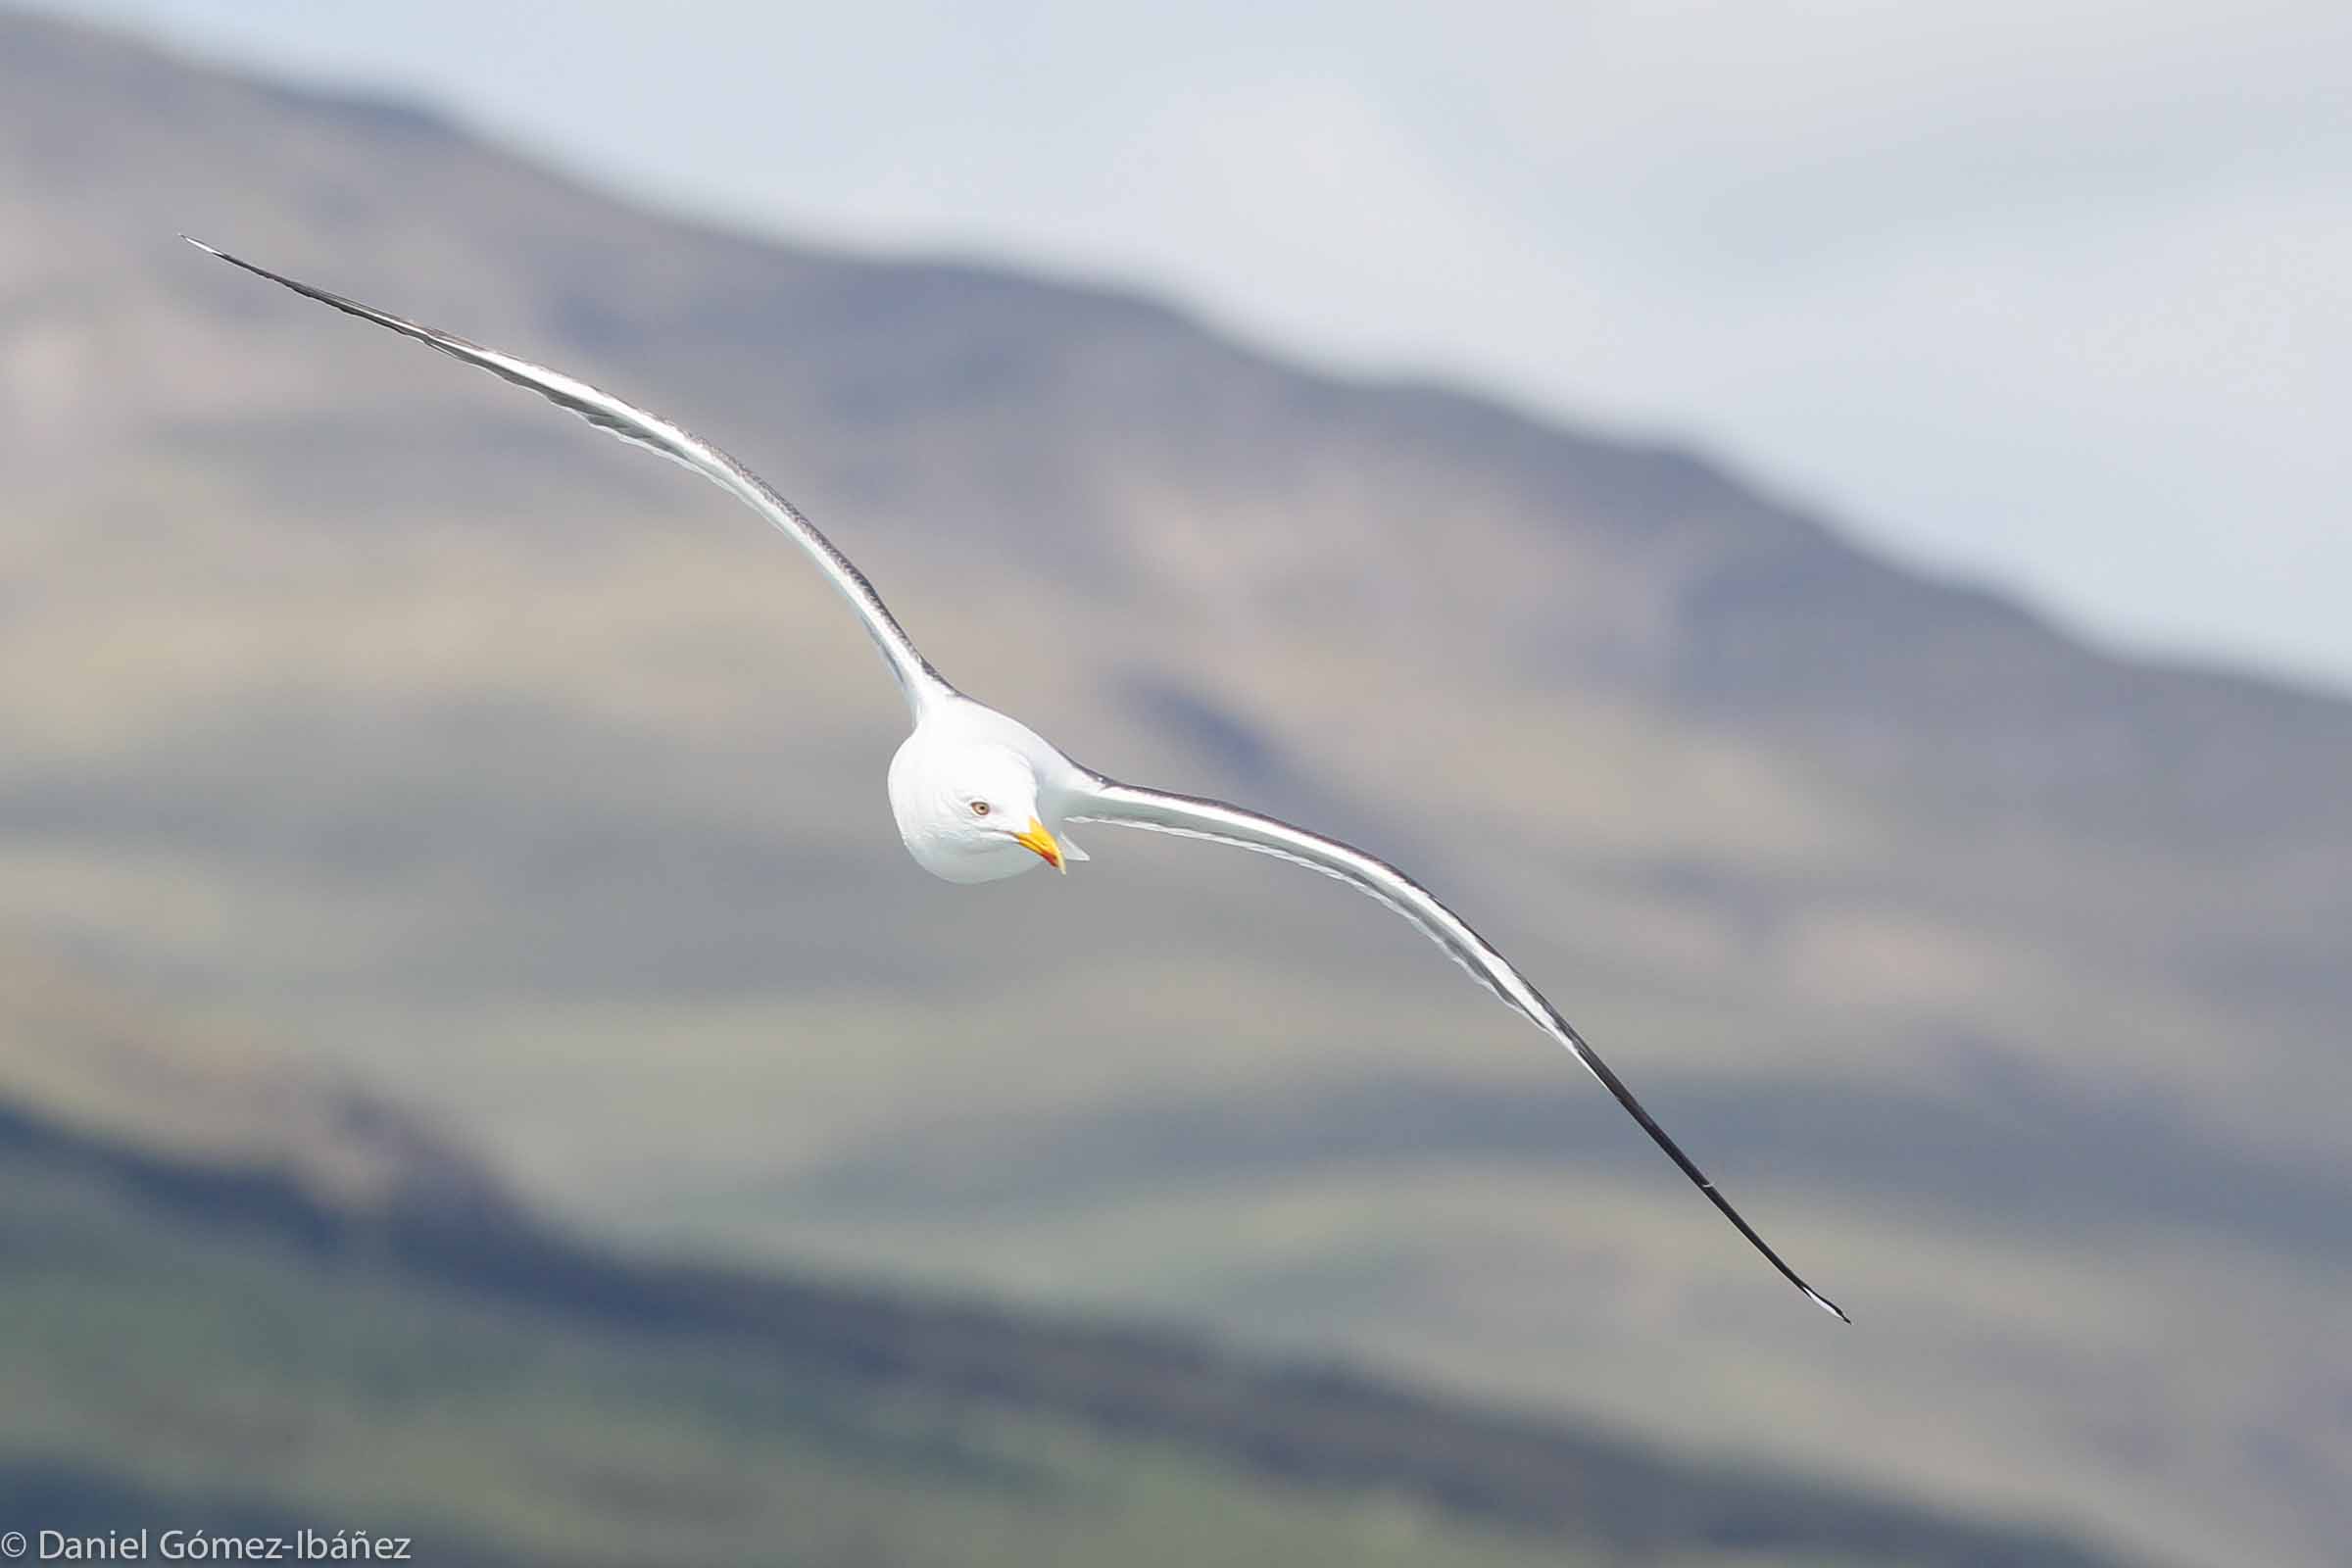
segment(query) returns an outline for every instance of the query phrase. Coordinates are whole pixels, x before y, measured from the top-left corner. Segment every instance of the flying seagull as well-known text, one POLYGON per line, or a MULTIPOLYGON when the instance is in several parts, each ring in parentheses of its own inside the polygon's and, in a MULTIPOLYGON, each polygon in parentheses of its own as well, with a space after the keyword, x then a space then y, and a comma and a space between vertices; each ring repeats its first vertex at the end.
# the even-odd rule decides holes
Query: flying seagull
POLYGON ((982 883, 1088 858, 1065 835, 1068 822, 1105 823, 1201 839, 1282 858, 1350 885, 1401 915, 1494 995, 1566 1049, 1595 1077, 1740 1233, 1813 1302, 1845 1322, 1847 1314, 1805 1283, 1741 1216, 1548 1001, 1466 922, 1399 869, 1344 842, 1226 803, 1126 784, 1081 765, 1029 728, 956 691, 920 654, 867 579, 800 511, 728 454, 680 427, 573 377, 297 281, 182 234, 201 251, 337 310, 416 340, 534 392, 616 436, 694 470, 740 500, 803 548, 850 604, 880 652, 909 710, 914 728, 891 760, 887 782, 893 812, 908 852, 921 867, 953 883, 982 883))

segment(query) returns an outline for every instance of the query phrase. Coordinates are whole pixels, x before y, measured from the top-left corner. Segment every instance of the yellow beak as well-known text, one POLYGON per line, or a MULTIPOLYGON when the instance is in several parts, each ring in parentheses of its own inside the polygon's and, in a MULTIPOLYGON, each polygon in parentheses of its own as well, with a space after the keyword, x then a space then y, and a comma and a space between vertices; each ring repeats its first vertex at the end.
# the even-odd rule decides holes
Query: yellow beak
POLYGON ((1027 829, 1013 837, 1015 842, 1037 854, 1057 871, 1066 874, 1066 867, 1060 847, 1052 832, 1040 821, 1033 816, 1027 829))

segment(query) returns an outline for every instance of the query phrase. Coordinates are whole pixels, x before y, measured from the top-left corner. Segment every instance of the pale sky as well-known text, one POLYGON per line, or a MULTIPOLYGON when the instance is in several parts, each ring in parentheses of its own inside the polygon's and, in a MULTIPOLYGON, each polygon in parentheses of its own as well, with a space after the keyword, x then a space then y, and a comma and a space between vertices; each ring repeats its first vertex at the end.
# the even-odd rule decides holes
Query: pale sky
POLYGON ((910 251, 946 249, 1158 289, 1276 352, 1348 368, 1441 372, 1573 422, 1690 442, 1895 554, 2013 587, 2110 643, 2228 658, 2352 686, 2352 5, 2336 0, 1979 0, 1973 4, 1200 1, 1166 8, 1071 0, 881 1, 799 8, 751 0, 83 0, 75 13, 131 22, 223 59, 428 99, 481 129, 638 198, 755 229, 910 251))

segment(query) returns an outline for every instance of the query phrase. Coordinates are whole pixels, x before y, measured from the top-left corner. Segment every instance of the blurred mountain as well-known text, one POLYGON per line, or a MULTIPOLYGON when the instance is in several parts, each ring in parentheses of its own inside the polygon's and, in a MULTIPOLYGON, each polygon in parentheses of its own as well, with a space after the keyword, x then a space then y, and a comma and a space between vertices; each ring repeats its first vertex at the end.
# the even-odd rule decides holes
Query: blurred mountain
POLYGON ((181 1027, 160 1008, 141 1006, 117 989, 95 985, 52 956, 0 952, 0 1103, 36 1108, 40 1118, 78 1135, 181 1160, 266 1166, 280 1180, 318 1200, 360 1212, 455 1213, 487 1230, 519 1220, 519 1209, 500 1177, 418 1116, 345 1075, 321 1070, 300 1058, 260 1049, 249 1035, 228 1029, 181 1027))
POLYGON ((2352 999, 2352 702, 2228 674, 2112 658, 2002 595, 1907 571, 1693 454, 1594 439, 1453 388, 1313 374, 1136 294, 968 264, 756 240, 637 211, 418 109, 267 84, 73 24, 0 18, 0 942, 62 958, 193 1029, 262 1024, 319 1042, 317 1069, 389 1092, 497 1156, 503 1182, 592 1233, 1213 1326, 1262 1349, 1345 1354, 1731 1462, 1767 1458, 1980 1511, 2059 1519, 2171 1561, 2330 1563, 2352 1533, 2352 1352, 2338 1327, 2352 1264, 2341 1014, 2352 999), (1775 1281, 1582 1077, 1373 905, 1259 858, 1095 829, 1078 873, 964 892, 923 878, 897 847, 879 784, 900 725, 876 660, 808 564, 723 498, 500 385, 204 260, 173 229, 608 383, 717 438, 806 507, 871 574, 941 669, 1109 772, 1242 800, 1355 837, 1423 874, 1544 986, 1790 1259, 1857 1314, 1842 1333, 1775 1281))
MULTIPOLYGON (((163 1154, 0 1101, 0 1236, 13 1281, 5 1315, 10 1397, 0 1405, 0 1509, 11 1527, 100 1537, 138 1529, 292 1536, 298 1530, 414 1537, 417 1561, 501 1563, 860 1563, 1298 1562, 1755 1564, 1776 1562, 2091 1568, 2109 1560, 2046 1533, 1981 1523, 1788 1475, 1679 1463, 1616 1439, 1464 1409, 1335 1369, 1263 1365, 1189 1340, 729 1269, 622 1257, 505 1209, 319 1193, 303 1162, 270 1144, 163 1154)), ((45 1006, 0 1025, 37 1051, 74 986, 53 974, 45 1006)), ((149 1047, 159 1061, 207 1061, 210 1054, 168 1038, 149 1047)), ((257 1096, 279 1097, 278 1075, 256 1057, 257 1096)))

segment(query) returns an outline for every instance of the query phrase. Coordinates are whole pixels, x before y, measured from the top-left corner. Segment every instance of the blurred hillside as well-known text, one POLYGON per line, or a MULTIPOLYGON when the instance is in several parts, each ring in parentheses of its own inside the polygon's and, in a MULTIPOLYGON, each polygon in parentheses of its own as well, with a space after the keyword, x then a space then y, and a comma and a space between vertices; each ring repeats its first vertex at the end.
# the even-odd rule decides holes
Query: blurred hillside
POLYGON ((64 958, 195 1030, 280 1029, 494 1155, 504 1183, 589 1232, 1216 1327, 1260 1348, 1344 1353, 1734 1463, 1762 1459, 2127 1541, 2160 1561, 2328 1563, 2352 1535, 2352 1351, 2338 1328, 2352 1261, 2341 1011, 2352 1000, 2352 703, 2224 675, 2108 659, 2000 596, 1905 573, 1690 454, 1599 442, 1445 387, 1339 381, 1271 361, 1149 299, 972 266, 748 241, 630 210, 417 111, 251 81, 97 33, 0 17, 0 943, 64 958), (807 564, 720 496, 485 379, 204 261, 173 230, 604 381, 717 438, 801 503, 872 576, 946 674, 1112 773, 1243 800, 1356 838, 1422 873, 1544 986, 1782 1250, 1859 1320, 1838 1332, 1774 1279, 1582 1076, 1378 907, 1260 858, 1096 828, 1077 873, 968 892, 931 883, 897 847, 879 783, 900 722, 876 660, 807 564))
POLYGON ((381 1102, 358 1118, 297 1064, 245 1046, 238 1064, 150 1019, 54 970, 18 974, 0 1029, 15 1057, 74 1056, 103 1042, 119 1070, 253 1080, 277 1128, 337 1146, 410 1135, 374 1184, 322 1183, 300 1139, 160 1152, 0 1100, 0 1237, 14 1283, 0 1313, 8 1397, 0 1402, 0 1523, 86 1536, 145 1528, 277 1535, 305 1529, 414 1536, 416 1561, 450 1562, 925 1564, 1411 1562, 1473 1565, 1639 1563, 1712 1568, 1779 1563, 2095 1568, 2110 1560, 2034 1530, 1984 1525, 1800 1478, 1677 1462, 1611 1439, 1453 1407, 1336 1369, 1268 1367, 1171 1336, 1014 1318, 995 1309, 610 1254, 495 1200, 486 1174, 381 1102))

